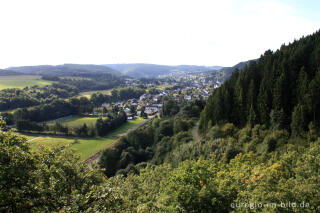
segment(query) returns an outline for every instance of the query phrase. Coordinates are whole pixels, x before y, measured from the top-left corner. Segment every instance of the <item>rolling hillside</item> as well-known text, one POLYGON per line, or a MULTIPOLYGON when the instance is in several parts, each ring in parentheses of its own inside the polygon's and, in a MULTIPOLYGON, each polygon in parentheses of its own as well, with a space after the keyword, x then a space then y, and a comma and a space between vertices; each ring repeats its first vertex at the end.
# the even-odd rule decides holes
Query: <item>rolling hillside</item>
POLYGON ((21 73, 15 71, 9 70, 0 69, 0 76, 8 76, 21 75, 21 73))
POLYGON ((202 72, 207 71, 218 70, 222 68, 223 67, 215 66, 211 66, 209 67, 205 66, 185 65, 171 66, 167 65, 147 64, 142 63, 138 63, 136 64, 108 64, 104 65, 107 66, 111 68, 119 71, 123 74, 131 77, 138 78, 154 78, 159 76, 160 75, 167 75, 171 74, 175 72, 202 72))
POLYGON ((15 67, 11 67, 7 69, 10 70, 24 74, 41 75, 46 75, 63 76, 68 75, 75 76, 83 74, 110 74, 119 76, 120 72, 117 71, 110 68, 106 66, 96 65, 90 65, 70 64, 65 64, 61 65, 57 65, 55 66, 49 65, 29 66, 15 67))
POLYGON ((252 61, 256 61, 259 59, 252 59, 254 60, 250 60, 242 62, 241 62, 231 67, 222 67, 221 69, 215 70, 214 70, 211 72, 214 79, 221 81, 219 82, 224 82, 224 81, 229 79, 231 77, 232 73, 236 71, 236 70, 240 70, 239 71, 243 69, 252 61))

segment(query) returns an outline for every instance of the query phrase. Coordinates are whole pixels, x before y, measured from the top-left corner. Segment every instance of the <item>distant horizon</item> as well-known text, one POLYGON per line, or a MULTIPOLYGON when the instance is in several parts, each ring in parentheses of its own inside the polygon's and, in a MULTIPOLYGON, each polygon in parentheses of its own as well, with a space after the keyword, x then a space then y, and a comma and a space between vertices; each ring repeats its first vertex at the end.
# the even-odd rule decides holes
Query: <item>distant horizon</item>
MULTIPOLYGON (((224 67, 226 66, 212 65, 207 65, 189 64, 165 64, 147 63, 139 62, 137 63, 108 63, 98 64, 80 63, 71 63, 53 64, 42 64, 30 65, 12 66, 1 68, 0 69, 5 70, 9 70, 10 68, 21 67, 28 67, 45 66, 51 66, 68 65, 95 65, 100 66, 117 65, 123 65, 138 64, 151 65, 168 66, 192 66, 209 67, 224 67)), ((237 65, 235 64, 230 67, 237 65)))
POLYGON ((320 2, 316 0, 305 1, 299 0, 263 0, 259 1, 249 0, 227 0, 223 1, 213 0, 178 0, 174 1, 166 0, 161 1, 143 0, 132 1, 128 0, 118 1, 88 0, 58 0, 54 1, 42 0, 0 1, 0 24, 2 33, 0 35, 0 69, 5 69, 10 67, 70 64, 124 64, 140 63, 175 66, 182 65, 213 66, 231 67, 240 62, 258 58, 268 49, 275 51, 283 44, 287 44, 308 35, 320 30, 320 2))

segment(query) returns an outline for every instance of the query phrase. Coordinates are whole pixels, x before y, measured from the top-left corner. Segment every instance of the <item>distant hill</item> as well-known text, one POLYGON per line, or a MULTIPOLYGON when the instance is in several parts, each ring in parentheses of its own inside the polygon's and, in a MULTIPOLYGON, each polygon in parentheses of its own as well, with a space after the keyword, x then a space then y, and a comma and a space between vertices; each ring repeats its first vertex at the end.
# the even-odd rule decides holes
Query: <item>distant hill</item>
POLYGON ((19 72, 14 71, 10 70, 8 70, 0 69, 0 76, 10 76, 17 75, 21 75, 21 73, 19 72))
POLYGON ((65 64, 61 65, 54 66, 50 65, 29 66, 15 67, 11 67, 5 70, 10 70, 24 74, 49 75, 61 76, 72 75, 70 76, 85 74, 110 74, 119 76, 121 73, 109 67, 100 65, 90 65, 70 64, 65 64))
POLYGON ((155 78, 161 76, 167 76, 176 74, 181 75, 186 73, 199 72, 203 72, 216 71, 224 68, 220 66, 207 66, 185 65, 172 66, 168 65, 147 64, 141 63, 137 63, 135 64, 116 64, 94 65, 71 64, 55 65, 57 66, 50 65, 28 66, 14 67, 10 67, 1 71, 0 70, 0 75, 19 75, 23 74, 27 75, 68 76, 74 76, 88 74, 111 74, 117 76, 123 75, 135 78, 155 78))
POLYGON ((232 73, 236 71, 238 69, 239 71, 246 67, 249 63, 253 61, 257 61, 259 59, 253 59, 255 60, 250 60, 242 62, 241 62, 237 64, 232 67, 224 67, 220 69, 212 71, 212 75, 216 77, 215 78, 221 82, 223 82, 231 77, 232 73))
POLYGON ((200 72, 216 70, 223 68, 219 66, 203 66, 187 65, 183 65, 173 66, 167 65, 147 64, 141 63, 137 63, 135 64, 108 64, 104 65, 106 66, 119 71, 124 75, 125 75, 136 78, 143 78, 141 77, 149 78, 153 78, 166 75, 172 74, 176 72, 200 72))

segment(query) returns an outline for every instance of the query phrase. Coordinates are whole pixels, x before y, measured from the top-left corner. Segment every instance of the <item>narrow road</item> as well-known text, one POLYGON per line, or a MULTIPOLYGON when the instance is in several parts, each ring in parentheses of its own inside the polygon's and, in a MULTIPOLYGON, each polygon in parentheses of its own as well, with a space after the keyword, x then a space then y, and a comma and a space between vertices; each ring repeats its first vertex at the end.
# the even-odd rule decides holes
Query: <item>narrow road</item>
MULTIPOLYGON (((143 121, 135 126, 129 129, 124 133, 111 136, 119 138, 126 135, 130 132, 141 127, 158 115, 158 114, 151 116, 147 119, 143 121)), ((86 159, 84 162, 90 167, 88 168, 92 168, 91 165, 93 163, 98 163, 101 153, 104 149, 102 149, 100 150, 86 159)), ((118 139, 111 144, 109 144, 106 148, 111 146, 118 142, 118 139)))
POLYGON ((156 116, 150 116, 150 118, 146 119, 140 123, 133 127, 129 129, 125 132, 120 134, 112 135, 110 136, 113 137, 121 137, 128 134, 130 132, 139 128, 149 121, 150 120, 156 116))
POLYGON ((198 131, 199 123, 197 123, 194 127, 192 131, 192 134, 195 141, 199 141, 200 139, 199 134, 198 136, 198 131))

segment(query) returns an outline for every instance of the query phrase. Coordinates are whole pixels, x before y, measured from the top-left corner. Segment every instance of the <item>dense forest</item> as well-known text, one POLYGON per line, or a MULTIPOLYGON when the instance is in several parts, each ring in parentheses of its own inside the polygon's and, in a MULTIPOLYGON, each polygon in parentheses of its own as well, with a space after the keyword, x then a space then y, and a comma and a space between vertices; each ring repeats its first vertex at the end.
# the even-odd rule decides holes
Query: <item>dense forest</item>
POLYGON ((291 44, 281 46, 281 48, 273 53, 269 50, 265 52, 258 61, 253 61, 240 72, 236 72, 219 89, 215 90, 213 95, 209 99, 205 109, 201 117, 201 123, 200 128, 204 131, 217 124, 225 122, 230 122, 239 127, 243 127, 247 124, 253 125, 258 124, 275 125, 279 125, 279 128, 285 128, 296 134, 303 130, 307 130, 310 122, 319 128, 320 114, 320 34, 317 32, 314 34, 295 41, 291 44))
POLYGON ((66 78, 60 77, 59 82, 63 84, 72 85, 76 87, 81 91, 100 90, 105 90, 114 88, 120 85, 124 82, 122 78, 115 76, 107 74, 80 74, 82 75, 77 75, 75 76, 79 78, 66 78))
POLYGON ((34 86, 30 88, 18 89, 15 88, 11 89, 5 89, 0 91, 0 111, 4 111, 12 109, 29 107, 49 103, 58 98, 68 98, 76 95, 80 92, 76 87, 65 84, 53 84, 53 85, 42 87, 34 86))

